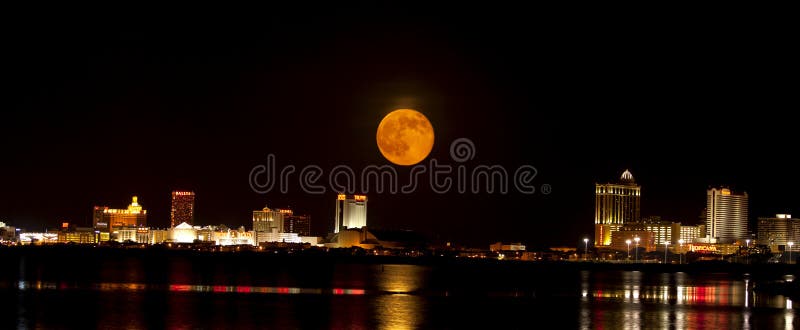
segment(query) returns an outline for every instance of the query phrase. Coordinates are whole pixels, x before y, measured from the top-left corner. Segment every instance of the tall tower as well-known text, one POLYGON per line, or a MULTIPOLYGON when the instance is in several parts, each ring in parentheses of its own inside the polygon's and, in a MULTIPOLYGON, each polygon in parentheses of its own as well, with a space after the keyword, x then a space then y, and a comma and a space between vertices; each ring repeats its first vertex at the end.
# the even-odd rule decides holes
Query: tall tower
POLYGON ((191 191, 172 191, 171 208, 171 227, 174 227, 184 222, 190 225, 194 225, 194 215, 195 193, 191 191))
POLYGON ((337 197, 334 229, 334 233, 337 233, 341 230, 349 228, 358 229, 367 226, 367 197, 364 195, 353 195, 349 197, 344 194, 339 194, 337 197))
POLYGON ((633 175, 626 169, 622 174, 618 183, 596 184, 595 213, 595 240, 594 242, 596 246, 607 246, 611 244, 611 232, 619 230, 622 225, 639 222, 640 218, 640 186, 636 184, 633 175))
POLYGON ((712 188, 707 190, 707 201, 706 222, 707 234, 709 239, 715 239, 719 242, 726 243, 741 239, 747 238, 748 210, 748 196, 746 192, 739 194, 734 193, 728 188, 712 188))

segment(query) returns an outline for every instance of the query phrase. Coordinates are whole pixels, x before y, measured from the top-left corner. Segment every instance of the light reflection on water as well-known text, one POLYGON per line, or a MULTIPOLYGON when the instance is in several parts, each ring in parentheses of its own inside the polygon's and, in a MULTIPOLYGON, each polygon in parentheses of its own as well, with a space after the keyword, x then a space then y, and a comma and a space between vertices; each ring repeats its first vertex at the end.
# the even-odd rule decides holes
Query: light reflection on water
MULTIPOLYGON (((98 277, 25 275, 0 282, 0 290, 16 291, 18 305, 14 327, 65 327, 88 328, 107 327, 160 328, 231 327, 412 329, 417 328, 469 328, 491 323, 493 327, 524 327, 534 320, 572 313, 564 327, 597 328, 793 328, 795 320, 793 301, 786 297, 753 290, 753 280, 743 276, 724 274, 649 273, 633 271, 558 271, 548 274, 541 268, 521 274, 526 269, 479 268, 469 272, 443 266, 338 264, 311 272, 274 268, 267 274, 227 267, 175 262, 163 276, 139 271, 103 270, 98 277)), ((136 270, 137 264, 117 264, 136 270)))
POLYGON ((761 315, 771 315, 771 317, 763 318, 758 321, 768 324, 768 328, 794 328, 794 312, 792 300, 787 297, 754 291, 750 278, 738 279, 728 274, 718 274, 706 277, 699 275, 692 277, 684 273, 645 274, 637 271, 595 273, 581 271, 581 309, 579 315, 579 324, 582 329, 611 327, 616 328, 666 327, 678 329, 705 328, 751 328, 754 310, 761 315))

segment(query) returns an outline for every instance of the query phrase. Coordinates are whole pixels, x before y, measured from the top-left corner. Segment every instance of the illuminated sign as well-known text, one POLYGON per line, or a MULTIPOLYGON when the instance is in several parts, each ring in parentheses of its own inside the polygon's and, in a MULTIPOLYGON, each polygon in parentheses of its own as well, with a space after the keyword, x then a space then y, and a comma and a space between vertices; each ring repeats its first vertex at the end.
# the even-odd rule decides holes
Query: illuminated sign
POLYGON ((189 196, 194 195, 194 192, 182 191, 175 191, 174 190, 173 195, 178 196, 189 196))
POLYGON ((364 195, 354 195, 355 200, 358 201, 364 201, 366 200, 366 196, 364 195))
POLYGON ((697 252, 717 252, 717 250, 716 246, 710 245, 700 245, 690 244, 690 251, 697 252))
POLYGON ((343 194, 339 194, 337 198, 337 200, 345 200, 346 198, 347 197, 343 194))

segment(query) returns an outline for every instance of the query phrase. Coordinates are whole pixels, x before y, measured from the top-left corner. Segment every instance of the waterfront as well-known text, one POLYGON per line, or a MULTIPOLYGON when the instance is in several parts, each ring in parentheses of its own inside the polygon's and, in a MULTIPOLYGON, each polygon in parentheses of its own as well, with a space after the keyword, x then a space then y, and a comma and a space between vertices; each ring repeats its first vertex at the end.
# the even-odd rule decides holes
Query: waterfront
POLYGON ((577 263, 549 264, 502 262, 447 261, 412 264, 383 264, 380 259, 336 258, 269 258, 251 255, 144 254, 138 251, 121 253, 113 250, 65 257, 57 253, 22 255, 5 254, 2 258, 4 266, 0 274, 0 291, 17 307, 3 310, 2 328, 229 328, 233 327, 304 328, 458 328, 479 326, 529 328, 539 324, 557 322, 564 328, 776 328, 793 327, 796 313, 793 302, 788 297, 754 290, 756 284, 782 278, 786 274, 726 272, 672 272, 651 268, 641 271, 612 267, 594 267, 577 263))

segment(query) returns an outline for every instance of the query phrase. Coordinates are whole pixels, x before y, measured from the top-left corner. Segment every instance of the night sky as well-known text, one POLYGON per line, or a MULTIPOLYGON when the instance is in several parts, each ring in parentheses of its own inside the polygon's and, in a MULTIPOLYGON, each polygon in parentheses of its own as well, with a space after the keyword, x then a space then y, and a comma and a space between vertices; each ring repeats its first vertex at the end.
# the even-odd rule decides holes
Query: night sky
POLYGON ((320 165, 326 172, 341 163, 358 170, 370 164, 387 164, 374 142, 378 123, 391 109, 411 107, 430 118, 437 136, 430 156, 450 165, 449 145, 455 138, 469 138, 476 144, 476 157, 465 165, 535 166, 539 172, 533 185, 551 184, 552 194, 434 194, 425 185, 418 194, 369 194, 368 222, 371 227, 416 230, 433 239, 480 246, 497 241, 520 241, 530 245, 574 245, 593 234, 594 182, 614 181, 628 167, 642 187, 642 213, 690 224, 698 223, 708 185, 725 184, 750 193, 751 218, 793 211, 800 214, 796 157, 797 128, 791 116, 796 109, 796 61, 787 22, 779 19, 749 19, 722 11, 684 13, 600 14, 591 9, 545 10, 510 8, 408 6, 402 3, 341 7, 157 10, 116 7, 101 15, 88 8, 8 11, 2 27, 4 93, 0 124, 0 220, 36 232, 65 221, 89 227, 94 204, 124 209, 134 193, 147 210, 151 227, 168 226, 171 189, 191 189, 197 193, 196 223, 251 227, 251 212, 264 206, 287 207, 313 216, 312 232, 322 236, 332 230, 335 194, 307 195, 292 181, 289 194, 251 192, 248 173, 274 153, 278 165, 320 165))

